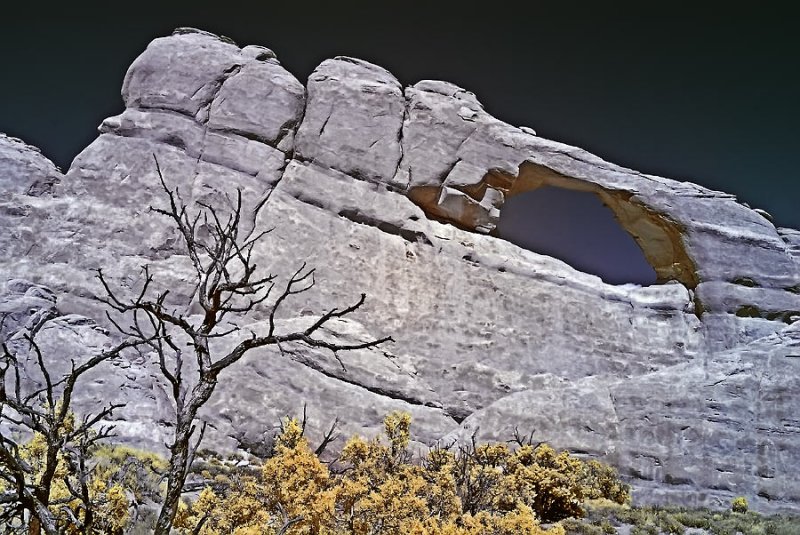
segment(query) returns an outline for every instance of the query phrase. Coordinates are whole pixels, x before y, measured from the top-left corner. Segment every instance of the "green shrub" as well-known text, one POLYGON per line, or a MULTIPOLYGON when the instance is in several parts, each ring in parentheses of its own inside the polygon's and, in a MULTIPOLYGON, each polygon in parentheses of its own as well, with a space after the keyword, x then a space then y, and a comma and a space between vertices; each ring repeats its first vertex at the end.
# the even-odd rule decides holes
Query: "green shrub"
POLYGON ((705 529, 708 530, 711 526, 711 522, 708 511, 704 510, 680 510, 673 514, 674 518, 683 525, 689 528, 705 529))
POLYGON ((567 519, 561 522, 562 527, 564 528, 567 535, 604 535, 603 529, 599 526, 576 519, 567 519))
POLYGON ((609 535, 613 535, 617 533, 616 528, 606 519, 601 521, 599 525, 603 533, 609 535))
POLYGON ((661 532, 673 535, 683 535, 686 530, 685 526, 681 523, 668 511, 660 511, 658 515, 658 526, 661 532))
POLYGON ((585 504, 587 515, 583 521, 569 520, 562 523, 568 534, 585 535, 596 535, 598 526, 605 528, 604 522, 611 522, 615 525, 630 526, 630 535, 660 535, 685 533, 688 528, 701 529, 709 535, 800 535, 800 517, 774 516, 763 516, 753 512, 715 511, 703 508, 694 509, 650 506, 636 507, 615 504, 606 500, 595 500, 585 504))

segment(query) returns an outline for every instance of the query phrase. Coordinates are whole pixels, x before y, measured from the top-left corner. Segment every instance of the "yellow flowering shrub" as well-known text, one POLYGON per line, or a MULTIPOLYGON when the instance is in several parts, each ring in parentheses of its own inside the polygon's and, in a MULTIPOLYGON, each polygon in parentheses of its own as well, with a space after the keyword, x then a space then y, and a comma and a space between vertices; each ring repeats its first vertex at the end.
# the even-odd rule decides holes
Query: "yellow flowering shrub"
POLYGON ((277 533, 287 521, 293 521, 287 534, 334 533, 326 530, 333 524, 334 503, 335 491, 330 488, 328 469, 311 450, 299 424, 296 420, 288 420, 276 442, 275 455, 265 462, 257 476, 249 474, 235 476, 231 478, 217 478, 216 482, 225 488, 225 492, 218 492, 207 486, 194 502, 182 508, 174 525, 188 533, 195 532, 200 527, 199 533, 206 535, 241 535, 277 533))
POLYGON ((581 478, 581 483, 583 490, 585 499, 592 500, 605 499, 620 505, 624 505, 630 501, 630 491, 629 486, 620 481, 617 471, 612 467, 595 460, 591 460, 583 464, 583 472, 581 478))
POLYGON ((175 521, 175 527, 182 528, 193 533, 199 524, 202 533, 210 535, 220 535, 224 534, 243 535, 271 533, 270 517, 264 494, 255 478, 245 477, 236 481, 225 496, 220 497, 209 487, 205 488, 191 507, 182 507, 175 521))
MULTIPOLYGON (((130 504, 126 489, 120 484, 114 482, 111 476, 116 471, 95 469, 91 472, 87 482, 88 494, 93 514, 93 533, 121 534, 130 522, 130 504)), ((78 534, 84 531, 73 521, 72 516, 84 523, 86 517, 85 505, 70 492, 70 486, 74 489, 81 489, 78 475, 68 461, 63 451, 58 457, 53 481, 50 491, 49 502, 53 505, 49 508, 57 518, 60 530, 68 534, 78 534)), ((20 447, 20 457, 32 467, 31 483, 38 484, 44 469, 47 447, 46 438, 37 432, 29 441, 20 447)), ((64 423, 63 433, 70 433, 75 422, 74 415, 69 414, 64 423)))
POLYGON ((275 454, 263 465, 262 472, 263 489, 266 493, 268 506, 271 510, 279 509, 287 519, 302 518, 293 527, 293 533, 323 533, 323 528, 333 523, 335 491, 328 482, 330 478, 328 469, 311 450, 307 440, 302 435, 302 430, 297 420, 288 420, 276 443, 275 454))
POLYGON ((418 463, 413 462, 408 450, 411 419, 409 414, 396 412, 385 417, 383 436, 370 439, 353 437, 347 441, 333 470, 321 462, 311 449, 297 420, 287 420, 276 442, 275 455, 266 461, 258 472, 217 481, 216 487, 207 487, 194 502, 182 506, 175 526, 187 533, 247 535, 251 533, 301 535, 562 535, 565 531, 558 523, 546 530, 538 522, 582 515, 581 503, 586 495, 602 495, 606 491, 588 488, 593 477, 605 481, 613 472, 602 471, 599 463, 591 468, 566 452, 557 453, 547 445, 525 446, 512 450, 505 444, 475 445, 455 451, 435 447, 418 463))
POLYGON ((554 521, 569 517, 583 516, 581 505, 584 500, 584 491, 581 481, 583 464, 580 460, 569 455, 566 451, 557 454, 549 445, 543 444, 535 448, 531 446, 522 446, 510 457, 507 467, 508 475, 504 487, 510 489, 512 493, 521 497, 539 516, 542 520, 554 521))
POLYGON ((735 513, 746 513, 748 509, 748 505, 747 500, 744 496, 738 496, 732 500, 731 505, 731 510, 735 513))

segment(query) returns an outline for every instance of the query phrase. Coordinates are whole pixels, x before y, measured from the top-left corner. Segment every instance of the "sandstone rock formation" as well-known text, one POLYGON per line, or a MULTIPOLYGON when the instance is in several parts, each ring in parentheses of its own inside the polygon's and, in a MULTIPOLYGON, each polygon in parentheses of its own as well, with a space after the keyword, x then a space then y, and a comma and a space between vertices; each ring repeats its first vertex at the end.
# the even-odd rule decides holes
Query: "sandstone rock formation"
MULTIPOLYGON (((800 231, 775 228, 767 218, 726 194, 618 167, 582 150, 542 138, 491 117, 472 93, 446 82, 423 81, 405 89, 386 69, 345 56, 323 61, 304 86, 266 48, 234 44, 202 31, 181 30, 152 42, 130 68, 123 83, 124 113, 103 121, 99 136, 62 175, 44 156, 18 140, 0 136, 0 271, 6 288, 0 299, 4 336, 12 341, 42 314, 57 316, 39 336, 55 367, 111 342, 114 333, 94 297, 102 293, 93 271, 102 267, 116 285, 134 291, 146 263, 177 307, 194 312, 190 272, 173 229, 147 211, 163 201, 152 155, 187 202, 202 200, 224 208, 237 188, 243 192, 248 231, 275 228, 255 248, 256 264, 285 278, 305 260, 317 268, 319 285, 291 303, 284 325, 299 324, 366 291, 369 301, 360 313, 337 325, 336 335, 360 340, 390 333, 397 342, 381 351, 343 353, 344 370, 331 355, 299 348, 288 356, 265 350, 247 356, 222 382, 206 412, 210 448, 259 450, 281 416, 298 413, 306 402, 312 439, 338 415, 345 433, 376 433, 384 414, 397 408, 413 413, 415 438, 421 444, 469 437, 506 439, 516 425, 555 445, 611 459, 634 486, 637 500, 721 505, 743 494, 760 510, 797 510, 800 486, 794 477, 800 458, 800 378, 800 231), (521 249, 492 235, 506 198, 546 185, 598 194, 637 242, 659 277, 659 284, 611 286, 558 260, 521 249)), ((78 398, 82 409, 112 398, 129 402, 115 423, 123 440, 158 449, 169 434, 170 407, 148 355, 133 355, 92 377, 78 398)), ((254 312, 249 328, 258 331, 270 311, 267 306, 254 312)))

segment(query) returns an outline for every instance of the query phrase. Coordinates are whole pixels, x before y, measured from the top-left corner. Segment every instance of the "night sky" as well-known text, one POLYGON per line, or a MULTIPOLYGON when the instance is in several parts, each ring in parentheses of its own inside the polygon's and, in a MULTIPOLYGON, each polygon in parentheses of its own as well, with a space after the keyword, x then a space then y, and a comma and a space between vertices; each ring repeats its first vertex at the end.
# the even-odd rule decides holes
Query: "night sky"
POLYGON ((241 44, 261 44, 274 49, 284 66, 304 82, 318 62, 335 55, 357 56, 387 67, 404 85, 431 78, 449 80, 474 92, 491 114, 512 124, 531 126, 542 136, 579 146, 618 164, 736 194, 743 201, 771 212, 777 225, 800 228, 800 184, 795 161, 800 145, 800 48, 795 20, 786 14, 745 11, 686 9, 636 11, 622 7, 606 8, 538 2, 481 2, 481 10, 471 10, 471 3, 415 2, 229 2, 151 7, 138 1, 100 9, 63 6, 53 9, 31 1, 28 14, 4 13, 0 26, 0 130, 38 146, 64 170, 79 151, 91 142, 102 119, 123 111, 119 92, 126 68, 153 38, 169 34, 176 26, 193 26, 229 36, 241 44))

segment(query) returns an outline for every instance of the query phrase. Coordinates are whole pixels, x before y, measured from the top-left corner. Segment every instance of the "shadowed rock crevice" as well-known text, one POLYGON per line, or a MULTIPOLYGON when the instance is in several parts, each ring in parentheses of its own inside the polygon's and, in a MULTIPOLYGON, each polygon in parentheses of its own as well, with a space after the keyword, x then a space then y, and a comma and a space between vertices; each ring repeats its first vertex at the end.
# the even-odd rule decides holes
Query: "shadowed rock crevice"
MULTIPOLYGON (((342 382, 355 387, 363 389, 373 394, 393 400, 402 402, 412 405, 437 409, 442 409, 441 404, 435 402, 423 400, 413 396, 410 396, 399 390, 388 388, 383 388, 376 385, 365 384, 352 378, 348 377, 347 372, 344 368, 339 372, 333 372, 316 362, 314 359, 300 353, 296 353, 292 355, 292 360, 314 371, 322 374, 331 379, 342 382)), ((445 416, 453 418, 450 414, 445 411, 445 416)), ((453 419, 458 423, 454 417, 453 419)))
POLYGON ((386 233, 399 236, 405 240, 412 243, 422 243, 432 247, 432 243, 424 233, 410 230, 402 228, 392 223, 376 219, 354 210, 345 209, 338 212, 338 215, 356 223, 362 224, 374 227, 386 233))

